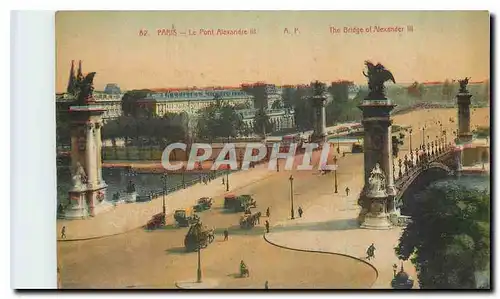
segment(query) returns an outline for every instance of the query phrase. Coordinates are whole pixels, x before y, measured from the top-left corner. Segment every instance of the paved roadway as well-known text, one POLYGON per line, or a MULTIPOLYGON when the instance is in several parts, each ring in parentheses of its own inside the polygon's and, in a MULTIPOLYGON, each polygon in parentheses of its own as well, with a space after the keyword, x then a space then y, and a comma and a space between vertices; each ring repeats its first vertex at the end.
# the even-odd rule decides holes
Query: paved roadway
MULTIPOLYGON (((291 251, 272 246, 262 239, 264 216, 259 226, 249 231, 242 231, 238 226, 240 214, 227 214, 221 208, 223 196, 218 196, 213 210, 201 213, 203 224, 217 227, 216 241, 202 252, 202 269, 205 277, 218 280, 220 287, 262 287, 266 280, 270 280, 270 287, 321 288, 370 288, 376 279, 376 272, 363 262, 348 257, 291 251), (241 279, 234 277, 241 259, 247 263, 252 274, 250 278, 241 279), (222 242, 221 234, 225 227, 230 229, 230 241, 222 242)), ((183 240, 187 228, 178 229, 169 225, 165 229, 149 232, 139 229, 121 235, 94 240, 58 243, 63 288, 121 288, 129 286, 144 287, 174 287, 175 282, 195 279, 197 258, 195 253, 184 253, 183 240)), ((338 211, 355 209, 355 198, 359 195, 354 192, 347 198, 343 191, 347 185, 353 190, 359 190, 362 184, 363 154, 350 154, 340 160, 338 174, 339 194, 333 196, 333 175, 318 176, 317 170, 294 172, 294 195, 295 210, 301 205, 308 215, 321 208, 320 197, 324 202, 325 194, 332 194, 330 198, 338 211)), ((257 210, 264 211, 269 205, 271 212, 270 222, 271 226, 290 217, 290 183, 288 179, 290 172, 282 171, 262 181, 241 189, 238 193, 249 193, 254 195, 258 204, 257 210)), ((395 116, 395 123, 416 126, 427 119, 428 133, 433 134, 440 131, 435 122, 440 119, 444 124, 450 116, 456 115, 456 110, 448 109, 415 112, 410 116, 395 116)), ((473 114, 473 123, 484 125, 490 122, 488 118, 480 111, 473 114)), ((412 140, 413 144, 419 144, 420 140, 415 128, 412 140)), ((445 125, 451 129, 457 123, 445 125)), ((174 220, 168 219, 169 224, 174 220)))
MULTIPOLYGON (((241 230, 238 224, 241 213, 226 213, 222 208, 223 196, 215 197, 215 204, 212 210, 200 214, 204 225, 216 227, 217 236, 215 242, 202 252, 202 266, 205 277, 219 281, 219 287, 263 287, 265 280, 270 280, 270 287, 321 288, 369 288, 376 278, 376 272, 369 266, 364 263, 348 257, 291 251, 273 246, 265 242, 263 238, 265 216, 261 220, 261 224, 251 230, 241 230), (239 261, 243 259, 247 263, 252 274, 250 278, 241 279, 234 277, 238 270, 239 261), (222 236, 223 228, 229 228, 230 240, 224 243, 222 236)), ((63 287, 69 288, 86 287, 94 287, 117 288, 130 286, 143 287, 174 287, 174 282, 195 279, 197 258, 196 253, 185 253, 183 240, 188 228, 176 228, 173 224, 173 219, 168 218, 169 225, 164 229, 149 232, 139 229, 121 235, 94 240, 58 243, 63 287)), ((269 220, 271 224, 290 217, 290 172, 282 171, 263 181, 241 189, 238 194, 249 193, 254 195, 258 204, 257 210, 264 212, 269 206, 272 214, 269 220)), ((320 194, 328 193, 333 194, 333 175, 320 176, 317 170, 294 172, 294 191, 295 213, 299 205, 308 213, 309 207, 320 194)), ((349 159, 359 165, 363 157, 359 154, 340 161, 338 167, 346 167, 349 159)), ((338 181, 343 182, 350 179, 351 174, 339 172, 338 181)), ((343 195, 339 194, 335 199, 343 201, 343 195)))

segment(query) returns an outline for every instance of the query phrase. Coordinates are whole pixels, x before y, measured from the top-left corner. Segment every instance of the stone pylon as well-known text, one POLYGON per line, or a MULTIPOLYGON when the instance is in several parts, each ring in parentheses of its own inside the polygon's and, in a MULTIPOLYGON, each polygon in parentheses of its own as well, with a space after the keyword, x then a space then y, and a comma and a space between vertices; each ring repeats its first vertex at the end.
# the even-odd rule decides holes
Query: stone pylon
POLYGON ((471 99, 472 95, 466 89, 461 91, 457 94, 458 112, 458 139, 460 143, 467 143, 472 141, 472 134, 470 131, 470 109, 471 99))
POLYGON ((373 199, 367 195, 369 190, 371 173, 374 168, 378 164, 386 179, 385 190, 388 198, 385 200, 386 206, 383 210, 392 213, 397 212, 394 200, 396 193, 393 176, 392 159, 392 131, 391 133, 392 121, 389 115, 395 106, 389 99, 384 97, 378 99, 366 98, 359 107, 363 111, 364 143, 364 187, 359 200, 359 203, 362 209, 359 215, 359 220, 361 224, 365 222, 365 216, 377 213, 377 211, 372 211, 373 207, 373 199))
POLYGON ((326 141, 327 134, 326 133, 326 115, 325 108, 327 97, 324 95, 314 95, 311 100, 312 100, 312 106, 314 110, 314 130, 312 136, 312 142, 322 143, 326 141))
POLYGON ((69 192, 69 204, 64 213, 64 217, 68 219, 75 219, 93 216, 102 211, 112 206, 110 205, 103 205, 107 186, 102 177, 101 137, 102 119, 102 115, 106 110, 95 105, 89 104, 80 106, 71 106, 69 110, 71 122, 71 171, 73 187, 69 192))

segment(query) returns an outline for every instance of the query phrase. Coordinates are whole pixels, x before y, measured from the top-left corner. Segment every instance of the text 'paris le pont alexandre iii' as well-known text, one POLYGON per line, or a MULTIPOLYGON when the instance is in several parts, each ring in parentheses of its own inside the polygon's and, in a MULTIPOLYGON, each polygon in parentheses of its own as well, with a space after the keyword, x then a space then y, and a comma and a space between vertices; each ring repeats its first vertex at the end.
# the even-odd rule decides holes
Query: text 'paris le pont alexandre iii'
POLYGON ((145 29, 139 29, 138 35, 142 37, 155 36, 168 36, 166 37, 189 36, 243 36, 254 35, 258 34, 258 30, 255 28, 194 28, 183 30, 178 29, 173 26, 170 28, 158 28, 152 31, 145 29))

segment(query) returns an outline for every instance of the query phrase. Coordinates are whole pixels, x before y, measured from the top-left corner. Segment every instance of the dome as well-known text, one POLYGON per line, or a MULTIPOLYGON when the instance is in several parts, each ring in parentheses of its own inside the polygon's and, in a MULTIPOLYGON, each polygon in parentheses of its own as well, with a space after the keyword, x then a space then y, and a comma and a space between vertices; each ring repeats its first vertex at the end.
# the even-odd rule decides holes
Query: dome
POLYGON ((410 276, 406 273, 407 272, 401 271, 398 273, 397 274, 394 279, 398 282, 396 283, 406 283, 408 281, 409 277, 410 276))
POLYGON ((402 264, 400 270, 395 276, 391 284, 393 288, 398 289, 411 289, 413 286, 413 281, 409 276, 404 270, 402 264))

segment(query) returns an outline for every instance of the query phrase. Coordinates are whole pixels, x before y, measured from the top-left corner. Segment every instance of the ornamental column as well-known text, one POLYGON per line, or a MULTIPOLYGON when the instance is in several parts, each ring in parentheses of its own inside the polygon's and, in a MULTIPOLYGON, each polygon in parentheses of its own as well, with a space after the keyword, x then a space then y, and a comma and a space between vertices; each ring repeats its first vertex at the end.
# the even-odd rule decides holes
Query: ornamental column
POLYGON ((313 93, 312 99, 312 104, 314 111, 314 130, 312 136, 312 142, 323 143, 326 139, 327 136, 326 131, 326 119, 325 106, 327 97, 325 96, 326 90, 325 84, 318 81, 314 81, 311 85, 313 93))
POLYGON ((391 226, 387 212, 392 213, 396 213, 397 208, 394 200, 396 194, 395 183, 393 178, 392 159, 392 127, 391 112, 396 106, 385 95, 385 90, 384 83, 389 80, 394 81, 393 75, 380 64, 376 66, 369 62, 364 62, 368 69, 368 74, 363 73, 369 80, 368 85, 370 89, 370 93, 359 107, 362 110, 363 118, 362 122, 364 130, 364 186, 358 201, 361 209, 358 220, 362 228, 379 229, 387 229, 391 226), (380 184, 374 185, 373 177, 375 169, 377 173, 377 177, 382 178, 380 184))
POLYGON ((104 181, 102 175, 102 144, 101 135, 102 137, 101 130, 103 125, 103 121, 97 121, 95 124, 95 130, 94 137, 96 145, 95 150, 96 148, 96 154, 97 176, 97 183, 100 185, 104 184, 104 181))
POLYGON ((472 96, 467 89, 467 85, 470 78, 466 78, 459 81, 460 85, 460 89, 457 95, 458 113, 458 139, 460 143, 467 143, 472 141, 472 134, 470 131, 470 110, 471 98, 472 96))

